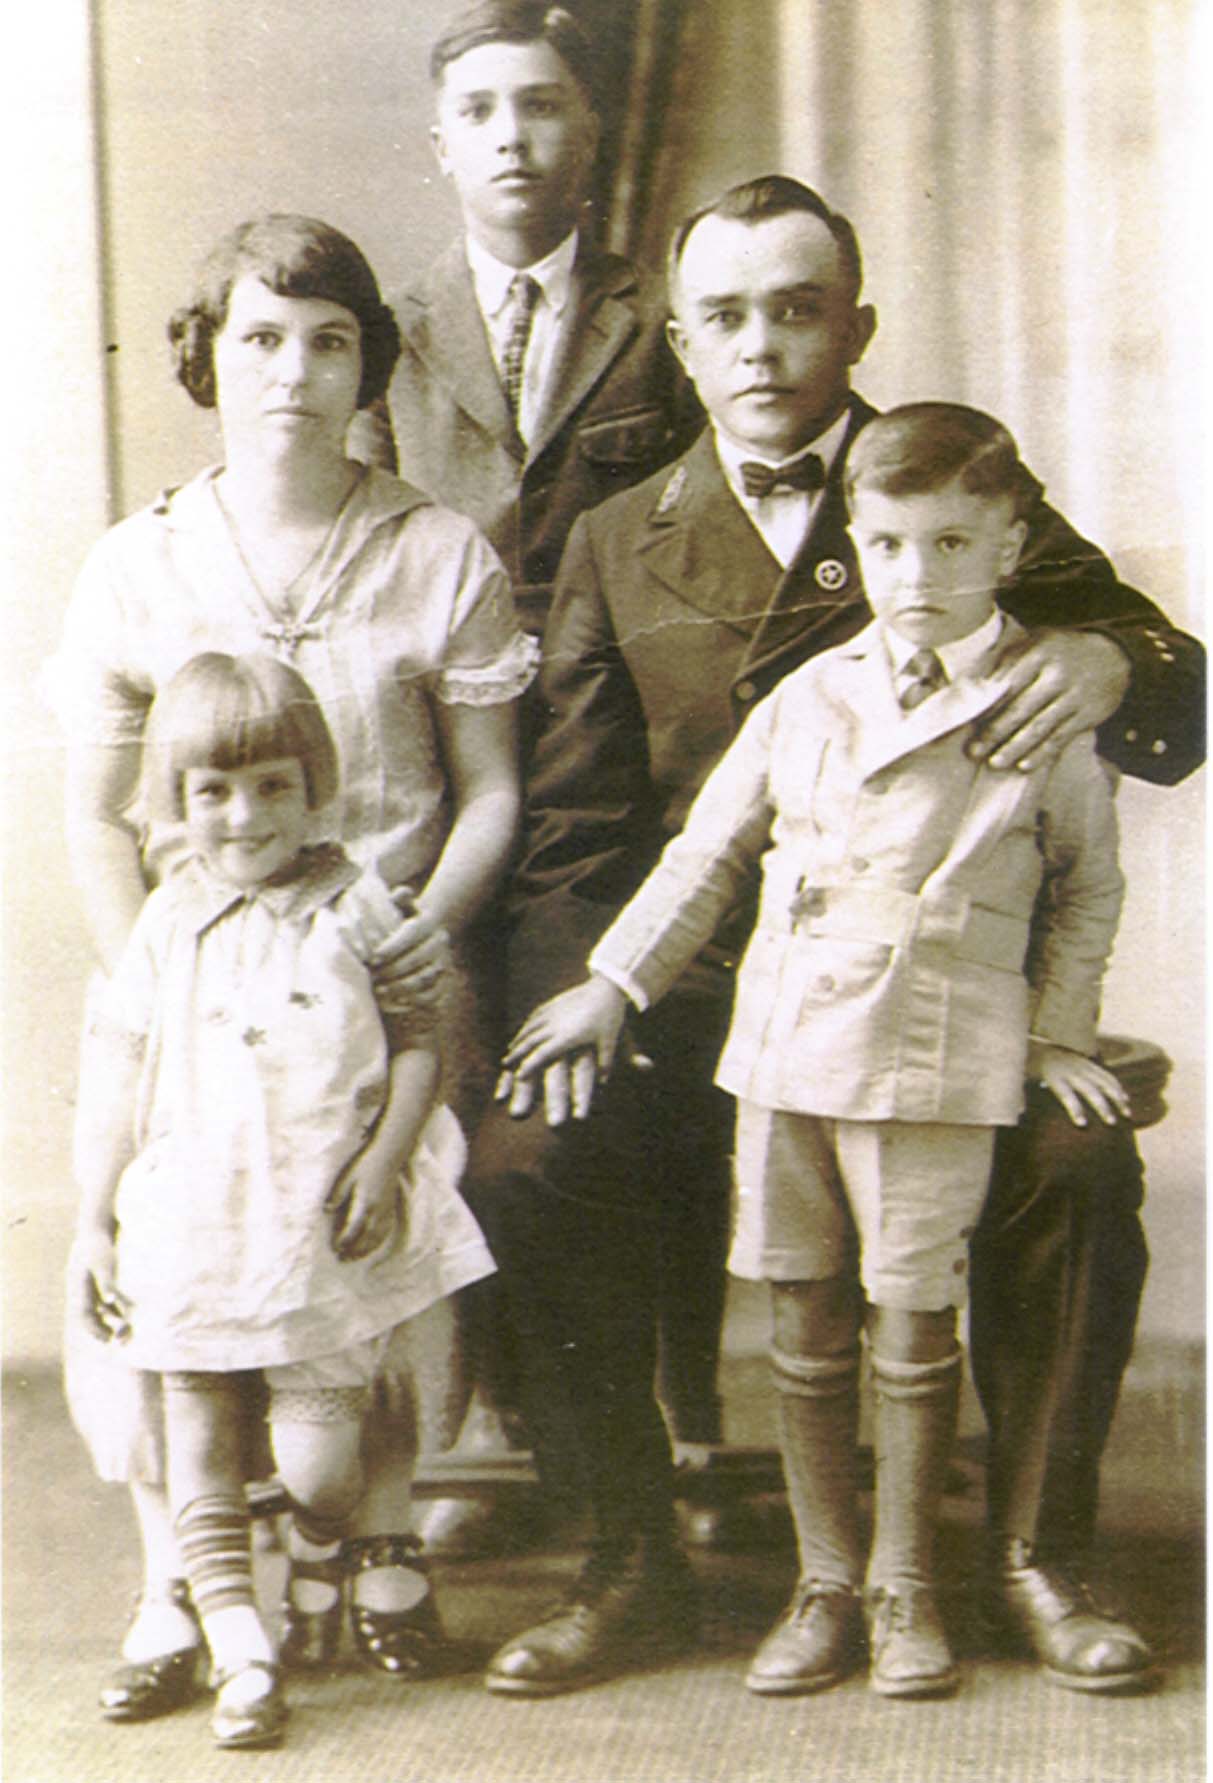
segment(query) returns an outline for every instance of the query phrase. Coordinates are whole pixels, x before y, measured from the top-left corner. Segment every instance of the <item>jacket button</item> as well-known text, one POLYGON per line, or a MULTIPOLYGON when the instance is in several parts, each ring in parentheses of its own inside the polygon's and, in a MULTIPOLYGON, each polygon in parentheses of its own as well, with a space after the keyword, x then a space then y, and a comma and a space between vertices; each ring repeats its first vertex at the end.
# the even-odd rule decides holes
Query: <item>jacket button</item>
POLYGON ((749 680, 743 680, 737 684, 734 690, 737 699, 747 702, 755 698, 757 690, 755 684, 749 680))
POLYGON ((1167 747, 1166 742, 1161 739, 1157 739, 1151 745, 1151 753, 1158 755, 1165 754, 1167 747))
POLYGON ((815 982, 815 988, 823 992, 830 992, 834 990, 836 986, 835 978, 829 974, 823 974, 818 977, 815 982))

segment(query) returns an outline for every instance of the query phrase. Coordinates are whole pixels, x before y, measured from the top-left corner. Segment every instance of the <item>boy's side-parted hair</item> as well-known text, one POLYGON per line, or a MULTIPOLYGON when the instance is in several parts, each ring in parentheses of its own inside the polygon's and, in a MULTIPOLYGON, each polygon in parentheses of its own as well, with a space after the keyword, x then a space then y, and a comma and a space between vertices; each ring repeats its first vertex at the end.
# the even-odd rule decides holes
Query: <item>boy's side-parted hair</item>
POLYGON ((577 82, 592 109, 596 109, 594 51, 582 27, 568 10, 545 0, 480 0, 453 18, 431 49, 429 68, 432 82, 440 87, 447 67, 470 50, 496 42, 524 43, 545 41, 555 50, 577 82))
POLYGON ((857 302, 862 288, 862 260, 856 231, 847 217, 833 210, 816 191, 788 175, 768 174, 736 184, 686 218, 674 232, 667 259, 667 277, 670 299, 674 300, 680 263, 689 237, 699 223, 712 215, 752 224, 800 211, 815 217, 827 226, 837 245, 842 267, 852 287, 852 296, 857 302))
POLYGON ((969 494, 1011 499, 1015 519, 1025 519, 1042 498, 1043 485, 1021 462, 1015 441, 1007 428, 988 413, 963 405, 944 402, 921 402, 903 405, 878 415, 862 429, 848 453, 843 480, 849 507, 857 489, 870 488, 894 496, 929 492, 957 479, 969 494))
POLYGON ((190 302, 172 314, 167 328, 177 378, 200 407, 211 408, 217 403, 213 343, 226 321, 232 287, 242 276, 253 275, 277 296, 322 299, 350 309, 360 325, 361 377, 357 401, 361 409, 384 395, 402 345, 395 317, 383 300, 374 273, 357 245, 334 227, 317 219, 293 213, 270 213, 245 221, 221 238, 202 263, 190 302))
POLYGON ((309 808, 315 811, 336 796, 339 765, 335 745, 317 699, 306 681, 291 667, 268 655, 207 652, 192 658, 166 683, 153 702, 143 745, 143 782, 151 816, 170 823, 184 817, 182 786, 186 769, 207 768, 229 771, 280 758, 296 759, 303 769, 309 808))

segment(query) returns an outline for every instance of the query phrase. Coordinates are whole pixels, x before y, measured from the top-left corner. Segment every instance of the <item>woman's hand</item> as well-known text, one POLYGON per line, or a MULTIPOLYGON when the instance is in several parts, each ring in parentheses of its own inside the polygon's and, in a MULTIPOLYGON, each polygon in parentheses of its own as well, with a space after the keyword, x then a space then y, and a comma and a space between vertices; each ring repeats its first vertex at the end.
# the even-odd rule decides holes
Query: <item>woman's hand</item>
POLYGON ((371 964, 373 991, 383 1014, 408 1013, 420 1007, 435 1007, 442 1002, 454 966, 449 932, 418 906, 409 887, 394 889, 392 897, 404 913, 398 926, 378 948, 371 964))
POLYGON ((1034 634, 1018 653, 1002 660, 995 679, 1006 686, 1006 697, 977 730, 968 752, 996 769, 1017 768, 1025 773, 1055 757, 1074 736, 1099 726, 1118 709, 1128 688, 1131 672, 1128 657, 1110 638, 1097 632, 1047 631, 1034 634))
POLYGON ((496 1101, 508 1102, 510 1115, 520 1119, 529 1114, 534 1102, 533 1078, 543 1071, 545 1118, 552 1127, 563 1123, 571 1112, 574 1119, 588 1118, 597 1085, 607 1081, 617 1052, 628 1005, 626 995, 607 979, 594 974, 577 986, 541 1004, 528 1016, 513 1038, 502 1060, 503 1069, 494 1092, 496 1101))
POLYGON ((1130 1114, 1129 1098, 1117 1077, 1097 1061, 1073 1050, 1033 1040, 1029 1045, 1028 1074, 1057 1097, 1075 1126, 1084 1127, 1088 1124, 1087 1108, 1093 1110, 1105 1125, 1115 1125, 1119 1117, 1128 1118, 1130 1114))
POLYGON ((403 1200, 400 1192, 399 1165, 395 1158, 385 1158, 372 1139, 340 1172, 325 1202, 325 1211, 332 1215, 331 1245, 339 1260, 355 1260, 368 1256, 392 1240, 404 1218, 403 1200))
POLYGON ((103 1342, 122 1340, 129 1335, 131 1302, 118 1289, 116 1279, 116 1249, 113 1231, 89 1227, 78 1230, 69 1255, 67 1277, 67 1312, 69 1319, 82 1324, 89 1334, 103 1342))

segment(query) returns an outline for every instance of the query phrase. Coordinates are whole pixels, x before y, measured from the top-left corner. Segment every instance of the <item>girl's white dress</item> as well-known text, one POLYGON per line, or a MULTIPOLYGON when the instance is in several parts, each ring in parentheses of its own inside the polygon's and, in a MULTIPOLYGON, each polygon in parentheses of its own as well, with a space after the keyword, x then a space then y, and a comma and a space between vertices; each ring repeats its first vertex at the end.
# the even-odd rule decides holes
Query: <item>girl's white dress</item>
MULTIPOLYGON (((447 1108, 434 1110, 401 1185, 401 1217, 395 1239, 366 1259, 338 1260, 326 1200, 342 1169, 362 1145, 385 1101, 389 1051, 367 964, 400 919, 379 877, 358 871, 338 847, 308 849, 290 880, 241 894, 187 858, 147 900, 87 1038, 78 1136, 87 1145, 94 1096, 106 1097, 109 1053, 116 1046, 139 1059, 134 1158, 124 1172, 117 1192, 118 1284, 132 1302, 126 1359, 141 1369, 228 1371, 309 1360, 379 1335, 495 1267, 478 1227, 455 1187, 465 1154, 458 1124, 447 1108)), ((392 1022, 396 1047, 424 1037, 434 1018, 392 1022)))
MULTIPOLYGON (((156 691, 199 652, 271 652, 294 664, 318 695, 338 751, 341 788, 328 828, 359 865, 375 867, 389 887, 423 887, 450 832, 451 808, 436 719, 442 705, 485 705, 517 699, 535 675, 538 647, 518 626, 508 579, 495 553, 472 523, 384 472, 369 469, 359 478, 309 578, 303 608, 290 625, 272 611, 235 545, 215 493, 216 466, 115 525, 92 549, 81 571, 67 611, 62 646, 46 668, 47 690, 69 741, 77 749, 139 744, 156 691)), ((157 1380, 120 1364, 111 1347, 88 1341, 73 1323, 65 1373, 70 1409, 102 1479, 159 1481, 164 1476, 157 1380)), ((131 810, 149 880, 163 879, 184 848, 179 828, 151 825, 137 799, 131 810)))

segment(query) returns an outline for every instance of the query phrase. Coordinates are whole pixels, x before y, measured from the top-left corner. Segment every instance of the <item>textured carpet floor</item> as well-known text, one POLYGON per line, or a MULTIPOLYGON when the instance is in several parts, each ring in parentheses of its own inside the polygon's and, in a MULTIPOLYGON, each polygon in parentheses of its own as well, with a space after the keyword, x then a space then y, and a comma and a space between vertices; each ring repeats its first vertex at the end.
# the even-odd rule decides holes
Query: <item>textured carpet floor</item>
MULTIPOLYGON (((411 1688, 359 1672, 347 1656, 336 1675, 293 1683, 287 1744, 278 1752, 229 1755, 210 1747, 205 1698, 167 1719, 137 1727, 109 1727, 94 1711, 96 1688, 114 1659, 136 1582, 136 1561, 121 1492, 93 1483, 50 1374, 12 1372, 5 1381, 4 1783, 204 1783, 238 1774, 261 1783, 790 1783, 1196 1783, 1204 1777, 1202 1387, 1191 1351, 1149 1355, 1136 1365, 1109 1456, 1104 1523, 1117 1583, 1168 1660, 1165 1684, 1151 1697, 1100 1700, 1049 1688, 1026 1663, 992 1650, 971 1600, 978 1558, 979 1487, 950 1497, 941 1546, 949 1615, 965 1665, 963 1691, 952 1701, 903 1705, 875 1699, 860 1677, 818 1697, 772 1703, 749 1696, 741 1686, 748 1655, 781 1606, 795 1571, 789 1543, 778 1539, 756 1553, 697 1557, 705 1609, 704 1641, 694 1655, 662 1670, 541 1703, 502 1702, 482 1690, 478 1667, 495 1644, 541 1611, 577 1563, 572 1552, 445 1568, 438 1579, 444 1615, 464 1654, 463 1669, 442 1681, 411 1688)), ((726 1397, 733 1440, 769 1441, 769 1407, 761 1363, 741 1356, 725 1367, 726 1397)), ((280 1561, 270 1554, 261 1561, 262 1583, 271 1598, 280 1561)), ((961 1470, 978 1480, 970 1437, 961 1470)))

